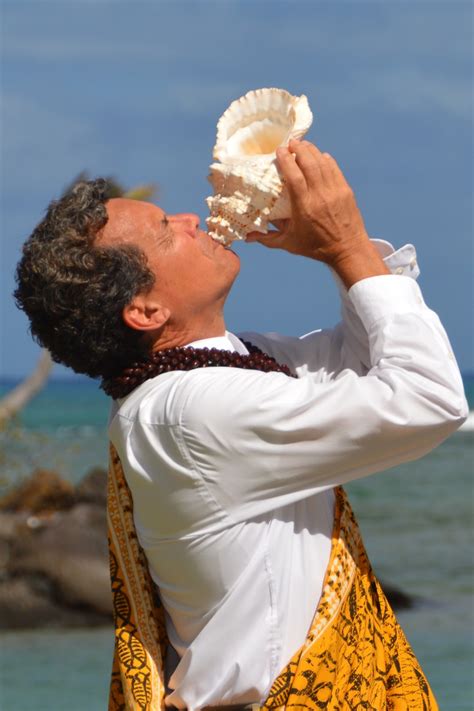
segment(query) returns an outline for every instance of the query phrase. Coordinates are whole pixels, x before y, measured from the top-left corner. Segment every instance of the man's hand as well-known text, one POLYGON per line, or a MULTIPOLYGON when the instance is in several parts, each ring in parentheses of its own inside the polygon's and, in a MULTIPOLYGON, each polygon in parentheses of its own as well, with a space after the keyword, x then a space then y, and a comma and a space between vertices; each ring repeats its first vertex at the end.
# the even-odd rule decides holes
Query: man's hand
POLYGON ((278 164, 289 194, 292 208, 292 217, 275 225, 279 230, 265 235, 254 232, 247 236, 248 241, 257 241, 269 247, 283 249, 289 252, 321 261, 332 267, 340 276, 347 288, 362 278, 389 273, 377 251, 370 241, 353 193, 337 163, 328 153, 323 153, 314 145, 306 141, 290 141, 289 149, 283 148, 277 151, 278 164))

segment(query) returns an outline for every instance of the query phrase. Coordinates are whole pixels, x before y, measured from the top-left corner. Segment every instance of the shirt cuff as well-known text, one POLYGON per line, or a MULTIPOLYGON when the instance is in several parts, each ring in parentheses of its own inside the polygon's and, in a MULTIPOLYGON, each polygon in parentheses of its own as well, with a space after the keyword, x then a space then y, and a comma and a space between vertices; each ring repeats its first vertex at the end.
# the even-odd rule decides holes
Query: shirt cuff
MULTIPOLYGON (((417 261, 416 248, 411 244, 407 244, 400 248, 395 250, 391 243, 382 239, 371 238, 371 241, 376 247, 385 264, 393 275, 402 276, 407 276, 415 280, 419 277, 420 271, 417 261)), ((344 302, 346 298, 347 290, 341 279, 334 270, 330 268, 344 302)))
POLYGON ((397 314, 419 312, 424 306, 424 301, 419 287, 414 279, 403 275, 394 279, 392 275, 380 275, 360 280, 349 289, 348 295, 367 332, 378 321, 397 314))
POLYGON ((396 250, 388 241, 373 238, 371 240, 375 245, 385 264, 394 275, 408 276, 414 279, 418 278, 420 271, 417 260, 416 250, 414 246, 409 243, 396 250))

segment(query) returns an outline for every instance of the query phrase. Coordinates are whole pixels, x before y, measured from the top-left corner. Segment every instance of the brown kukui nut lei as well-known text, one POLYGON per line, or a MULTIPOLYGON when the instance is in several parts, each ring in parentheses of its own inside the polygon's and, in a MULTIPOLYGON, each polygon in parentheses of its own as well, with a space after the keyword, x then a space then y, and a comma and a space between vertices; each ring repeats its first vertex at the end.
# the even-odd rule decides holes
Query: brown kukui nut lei
POLYGON ((213 348, 195 348, 190 346, 167 349, 153 353, 146 360, 133 363, 118 375, 112 378, 103 379, 101 385, 106 394, 115 399, 126 397, 133 390, 147 380, 171 371, 183 371, 206 367, 230 367, 254 370, 265 372, 281 372, 290 377, 294 377, 287 365, 277 363, 275 359, 262 351, 257 347, 244 341, 249 352, 248 356, 237 353, 213 348))

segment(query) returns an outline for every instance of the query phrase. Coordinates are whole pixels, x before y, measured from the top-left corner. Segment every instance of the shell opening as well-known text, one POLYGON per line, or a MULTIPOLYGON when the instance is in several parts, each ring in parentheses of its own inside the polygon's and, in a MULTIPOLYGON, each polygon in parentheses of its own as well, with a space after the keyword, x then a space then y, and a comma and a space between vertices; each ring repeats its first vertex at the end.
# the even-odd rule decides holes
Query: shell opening
POLYGON ((278 147, 286 142, 292 125, 277 124, 269 119, 264 119, 257 124, 251 124, 236 131, 229 139, 227 145, 227 153, 229 157, 237 157, 242 158, 260 155, 266 155, 274 153, 278 147))

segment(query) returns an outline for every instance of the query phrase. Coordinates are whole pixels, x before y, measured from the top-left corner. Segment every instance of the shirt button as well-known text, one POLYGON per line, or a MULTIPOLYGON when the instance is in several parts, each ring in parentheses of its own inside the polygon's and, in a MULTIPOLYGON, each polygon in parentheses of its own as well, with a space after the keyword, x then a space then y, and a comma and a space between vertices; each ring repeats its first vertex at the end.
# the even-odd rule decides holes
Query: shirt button
POLYGON ((395 269, 395 274, 400 275, 402 275, 404 271, 403 267, 399 267, 395 269))

